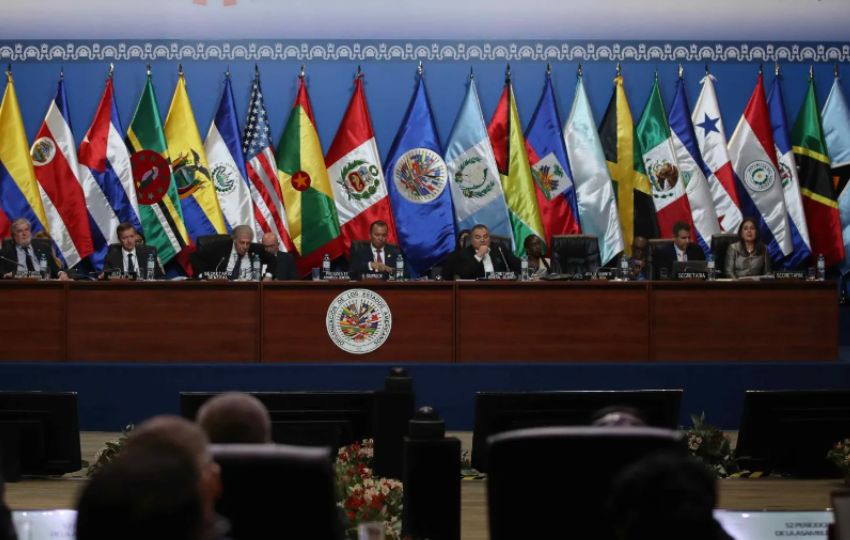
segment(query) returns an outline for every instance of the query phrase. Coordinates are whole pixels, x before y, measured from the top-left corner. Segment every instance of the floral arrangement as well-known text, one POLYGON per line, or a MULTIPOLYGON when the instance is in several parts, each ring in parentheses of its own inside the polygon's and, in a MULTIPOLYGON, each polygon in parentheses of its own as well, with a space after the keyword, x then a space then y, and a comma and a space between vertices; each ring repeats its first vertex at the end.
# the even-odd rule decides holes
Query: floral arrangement
POLYGON ((850 479, 850 438, 846 438, 837 442, 827 453, 827 459, 833 463, 842 471, 844 475, 850 479))
POLYGON ((691 455, 706 465, 720 478, 728 477, 737 467, 732 453, 730 441, 722 431, 717 428, 706 423, 705 418, 705 412, 700 415, 691 415, 693 426, 684 432, 688 449, 691 455))
POLYGON ((372 466, 374 454, 373 442, 370 438, 339 449, 335 466, 337 503, 344 511, 347 522, 346 538, 356 539, 358 526, 363 523, 376 522, 383 524, 385 537, 389 540, 401 540, 401 520, 403 497, 402 483, 393 479, 374 477, 372 466))
POLYGON ((87 475, 91 475, 115 458, 122 451, 127 438, 134 428, 134 424, 129 424, 122 430, 122 434, 117 441, 107 441, 103 447, 95 453, 94 459, 93 463, 89 464, 86 473, 87 475))

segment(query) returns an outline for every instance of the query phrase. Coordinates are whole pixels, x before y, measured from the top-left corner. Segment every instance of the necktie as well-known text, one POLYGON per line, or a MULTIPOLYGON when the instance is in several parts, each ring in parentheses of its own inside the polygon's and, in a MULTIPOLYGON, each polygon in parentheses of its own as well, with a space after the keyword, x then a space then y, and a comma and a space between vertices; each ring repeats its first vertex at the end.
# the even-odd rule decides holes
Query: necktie
POLYGON ((241 265, 242 257, 237 255, 236 261, 234 265, 233 269, 230 275, 230 279, 238 279, 240 276, 241 265))
POLYGON ((130 253, 127 256, 127 273, 129 274, 133 274, 137 271, 134 264, 133 255, 134 254, 130 253))
POLYGON ((381 249, 376 249, 376 262, 379 263, 383 263, 383 259, 381 253, 381 249))
POLYGON ((35 270, 33 263, 32 256, 32 247, 28 247, 24 249, 26 265, 28 272, 34 272, 35 270))

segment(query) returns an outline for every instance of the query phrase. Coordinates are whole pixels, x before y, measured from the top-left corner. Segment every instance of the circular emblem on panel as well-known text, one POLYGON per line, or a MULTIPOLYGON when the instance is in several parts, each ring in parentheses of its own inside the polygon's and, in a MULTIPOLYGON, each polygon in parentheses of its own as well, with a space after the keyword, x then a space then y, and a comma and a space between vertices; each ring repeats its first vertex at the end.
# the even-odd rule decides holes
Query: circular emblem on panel
POLYGON ((227 194, 233 191, 237 185, 236 182, 239 181, 239 174, 233 166, 228 163, 224 162, 222 163, 214 164, 211 169, 211 178, 217 192, 221 194, 227 194))
POLYGON ((777 172, 771 163, 762 160, 758 160, 751 163, 745 168, 744 181, 748 188, 753 191, 760 192, 766 191, 775 183, 777 172))
POLYGON ((46 165, 52 161, 56 153, 56 146, 52 139, 48 137, 43 137, 36 140, 32 145, 31 154, 33 163, 36 167, 46 165))
POLYGON ((165 158, 153 150, 141 150, 131 155, 131 166, 139 203, 145 205, 152 205, 157 203, 167 194, 171 181, 171 168, 165 158))
POLYGON ((366 289, 351 289, 339 294, 331 303, 326 314, 326 325, 329 337, 340 349, 353 354, 365 354, 373 351, 380 347, 389 336, 392 324, 392 316, 386 301, 376 292, 366 289))
POLYGON ((336 182, 347 192, 349 199, 362 200, 367 199, 374 195, 380 185, 381 176, 379 168, 376 165, 361 159, 356 159, 345 164, 341 170, 340 177, 336 182))
POLYGON ((406 152, 396 161, 392 175, 393 181, 400 194, 408 201, 419 204, 427 203, 437 198, 443 191, 447 183, 447 174, 446 165, 442 158, 435 151, 425 148, 415 148, 406 152))

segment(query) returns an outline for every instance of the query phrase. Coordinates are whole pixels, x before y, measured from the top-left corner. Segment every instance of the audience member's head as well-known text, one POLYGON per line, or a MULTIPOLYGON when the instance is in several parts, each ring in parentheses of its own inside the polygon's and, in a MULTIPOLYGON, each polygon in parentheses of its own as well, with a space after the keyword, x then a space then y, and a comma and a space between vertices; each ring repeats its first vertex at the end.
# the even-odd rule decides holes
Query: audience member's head
POLYGON ((717 502, 717 489, 715 477, 704 465, 690 457, 676 454, 661 453, 651 455, 639 461, 626 469, 614 479, 608 509, 617 540, 720 540, 728 537, 712 516, 717 502))
POLYGON ((259 399, 248 394, 237 392, 228 392, 216 396, 207 401, 199 410, 197 416, 197 422, 206 433, 211 443, 271 443, 271 420, 268 410, 259 399))
POLYGON ((77 540, 111 540, 115 538, 126 540, 148 540, 153 538, 168 540, 203 540, 208 537, 203 498, 199 489, 199 472, 192 457, 186 452, 162 452, 155 449, 137 447, 132 454, 122 455, 95 473, 82 492, 77 505, 76 536, 77 540))
POLYGON ((591 419, 591 424, 595 426, 604 426, 608 427, 625 426, 646 426, 646 421, 641 411, 632 407, 622 406, 609 406, 601 409, 595 412, 591 419))
POLYGON ((5 502, 5 489, 3 477, 0 474, 0 540, 16 540, 17 537, 12 518, 11 512, 5 502))

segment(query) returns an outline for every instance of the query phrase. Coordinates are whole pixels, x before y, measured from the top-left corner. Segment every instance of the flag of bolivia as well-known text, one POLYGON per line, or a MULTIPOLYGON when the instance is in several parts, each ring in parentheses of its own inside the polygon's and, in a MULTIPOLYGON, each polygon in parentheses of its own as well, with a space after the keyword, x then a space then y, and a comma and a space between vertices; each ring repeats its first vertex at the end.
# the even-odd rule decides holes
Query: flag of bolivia
POLYGON ((325 252, 333 259, 343 254, 343 244, 340 237, 340 227, 320 141, 316 130, 312 109, 302 74, 299 79, 298 93, 276 153, 278 171, 290 232, 298 254, 298 270, 303 275, 309 273, 311 268, 319 266, 325 252))

